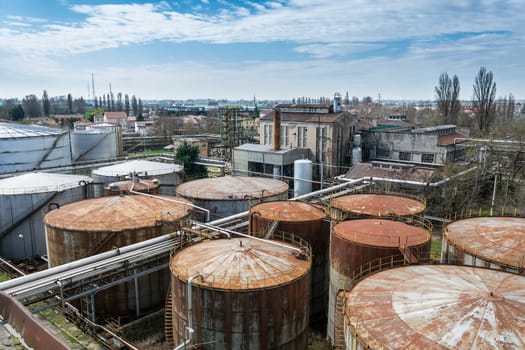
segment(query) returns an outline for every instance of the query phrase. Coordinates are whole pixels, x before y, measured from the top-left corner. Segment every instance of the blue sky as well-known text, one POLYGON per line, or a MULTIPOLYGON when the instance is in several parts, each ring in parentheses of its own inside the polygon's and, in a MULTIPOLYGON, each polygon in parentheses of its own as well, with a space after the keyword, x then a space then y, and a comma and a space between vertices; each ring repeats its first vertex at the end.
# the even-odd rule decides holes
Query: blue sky
POLYGON ((110 83, 112 90, 149 99, 227 98, 234 99, 289 99, 299 96, 332 96, 335 91, 352 96, 388 99, 433 99, 435 86, 442 72, 459 76, 462 99, 471 99, 475 75, 482 65, 492 71, 497 85, 497 95, 503 97, 511 93, 518 99, 525 99, 525 8, 522 0, 409 0, 403 1, 381 0, 284 0, 264 1, 242 0, 195 0, 136 2, 112 0, 0 0, 0 98, 21 97, 30 94, 41 96, 44 88, 51 97, 70 93, 75 97, 88 97, 88 86, 94 73, 96 94, 108 93, 110 83))

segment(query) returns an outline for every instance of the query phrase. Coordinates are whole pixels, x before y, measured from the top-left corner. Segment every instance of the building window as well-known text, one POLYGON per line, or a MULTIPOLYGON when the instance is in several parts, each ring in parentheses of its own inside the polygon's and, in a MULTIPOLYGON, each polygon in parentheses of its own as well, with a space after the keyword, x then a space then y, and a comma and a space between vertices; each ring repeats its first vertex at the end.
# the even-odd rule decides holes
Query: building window
POLYGON ((389 158, 390 156, 390 151, 387 149, 383 149, 379 148, 378 150, 377 148, 377 155, 375 155, 379 158, 389 158))
POLYGON ((281 145, 286 146, 288 146, 289 142, 289 126, 281 126, 281 132, 280 139, 281 145))
POLYGON ((409 152, 399 152, 399 160, 407 161, 411 161, 411 153, 409 152))
POLYGON ((421 157, 421 162, 426 163, 433 163, 434 161, 434 154, 423 153, 421 157))
POLYGON ((322 127, 324 128, 321 128, 321 156, 322 154, 321 161, 325 163, 326 163, 327 144, 327 131, 326 127, 322 127))
POLYGON ((307 142, 307 128, 305 127, 298 127, 297 142, 297 147, 301 147, 306 148, 307 142))

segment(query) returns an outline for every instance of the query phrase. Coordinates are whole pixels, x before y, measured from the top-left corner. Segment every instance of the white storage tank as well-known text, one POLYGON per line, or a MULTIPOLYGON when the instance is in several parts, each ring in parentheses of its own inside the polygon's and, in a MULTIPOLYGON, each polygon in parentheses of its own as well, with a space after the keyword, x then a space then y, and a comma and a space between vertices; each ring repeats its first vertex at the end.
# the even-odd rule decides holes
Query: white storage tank
POLYGON ((122 136, 121 126, 105 123, 101 124, 85 125, 77 126, 71 133, 71 142, 72 158, 73 162, 81 161, 98 160, 111 159, 123 155, 122 136))
POLYGON ((61 129, 47 127, 36 125, 28 125, 12 123, 0 123, 0 174, 29 171, 37 169, 62 166, 67 166, 71 164, 71 152, 69 132, 61 129))
POLYGON ((312 160, 303 159, 301 160, 294 160, 294 196, 298 196, 306 194, 312 192, 312 160))
POLYGON ((48 210, 48 206, 53 202, 60 206, 85 199, 90 196, 90 191, 88 184, 93 180, 86 176, 45 173, 29 173, 0 180, 0 255, 8 259, 26 259, 39 256, 46 255, 46 249, 45 228, 43 222, 44 215, 48 210))

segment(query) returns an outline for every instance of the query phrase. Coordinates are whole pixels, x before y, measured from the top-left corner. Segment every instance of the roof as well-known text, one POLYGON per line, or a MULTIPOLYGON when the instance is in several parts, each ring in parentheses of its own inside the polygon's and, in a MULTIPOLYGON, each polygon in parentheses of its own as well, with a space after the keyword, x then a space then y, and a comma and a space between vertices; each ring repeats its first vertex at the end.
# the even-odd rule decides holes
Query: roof
POLYGON ((99 232, 115 231, 114 232, 158 226, 160 222, 172 222, 184 217, 190 212, 191 204, 184 199, 165 196, 157 196, 160 198, 154 198, 137 195, 125 196, 112 196, 86 200, 65 205, 48 213, 44 218, 44 223, 50 226, 68 230, 99 232))
POLYGON ((177 278, 186 281, 192 276, 200 274, 205 277, 192 282, 203 287, 231 290, 243 290, 278 287, 291 282, 307 274, 311 266, 311 261, 297 258, 292 250, 284 247, 293 247, 287 243, 278 242, 283 246, 279 246, 248 238, 234 238, 228 239, 209 240, 199 244, 193 245, 178 252, 172 259, 170 263, 170 269, 177 278))
POLYGON ((387 178, 392 179, 396 179, 429 183, 435 171, 434 169, 415 166, 404 168, 388 168, 386 163, 380 163, 385 165, 385 167, 374 167, 372 163, 359 163, 353 165, 344 176, 344 178, 351 179, 359 179, 365 177, 387 178))
POLYGON ((438 146, 445 146, 452 145, 466 141, 466 136, 460 133, 455 132, 454 134, 440 135, 438 137, 438 146))
POLYGON ((261 198, 265 198, 282 194, 287 193, 289 186, 282 181, 270 178, 260 177, 224 176, 222 177, 206 178, 190 181, 179 185, 176 189, 177 194, 187 198, 198 199, 235 200, 244 200, 261 198))
POLYGON ((80 187, 84 184, 82 182, 88 183, 93 181, 90 177, 86 176, 36 172, 15 176, 0 180, 0 195, 8 195, 29 194, 55 192, 59 192, 74 188, 80 187))
POLYGON ((330 206, 349 212, 362 215, 385 216, 390 215, 403 216, 419 214, 424 211, 426 207, 424 203, 414 199, 392 195, 370 194, 354 194, 333 198, 330 206))
POLYGON ((437 265, 417 266, 413 265, 388 270, 376 273, 359 282, 351 291, 346 293, 346 311, 349 323, 354 330, 357 326, 357 338, 366 337, 371 349, 383 348, 388 349, 455 349, 460 350, 483 349, 521 349, 525 347, 525 302, 525 277, 504 272, 463 266, 437 265))
MULTIPOLYGON (((331 113, 299 113, 281 112, 281 122, 296 122, 319 123, 331 123, 335 122, 340 119, 344 116, 350 114, 346 112, 342 111, 341 112, 331 113)), ((260 118, 260 121, 273 121, 273 111, 260 118)))
POLYGON ((255 205, 250 208, 250 215, 259 215, 268 219, 283 222, 300 222, 322 220, 325 216, 324 212, 320 209, 310 204, 297 201, 272 201, 270 202, 266 202, 255 205))
POLYGON ((296 151, 295 150, 295 149, 290 148, 281 146, 279 150, 275 151, 272 145, 252 144, 247 143, 241 145, 234 148, 235 150, 239 150, 252 152, 267 153, 272 153, 283 154, 296 151))
POLYGON ((143 160, 133 160, 130 161, 109 166, 99 168, 92 171, 92 175, 107 176, 124 176, 134 172, 142 176, 153 176, 181 172, 185 169, 181 165, 170 163, 166 163, 143 160))
POLYGON ((525 252, 525 218, 509 217, 477 217, 456 221, 447 225, 444 231, 444 235, 449 242, 451 244, 473 256, 478 256, 484 260, 515 267, 523 267, 525 252))
POLYGON ((125 119, 127 118, 127 114, 124 112, 105 112, 105 116, 109 119, 125 119))
POLYGON ((30 137, 47 136, 51 136, 60 135, 68 132, 59 128, 54 128, 37 125, 22 124, 10 123, 0 123, 0 138, 19 138, 30 137))
POLYGON ((110 183, 105 186, 105 189, 113 191, 114 190, 118 193, 119 191, 128 192, 130 191, 132 186, 134 191, 141 192, 145 192, 156 189, 160 186, 159 182, 152 180, 140 179, 137 183, 130 180, 120 181, 110 183))

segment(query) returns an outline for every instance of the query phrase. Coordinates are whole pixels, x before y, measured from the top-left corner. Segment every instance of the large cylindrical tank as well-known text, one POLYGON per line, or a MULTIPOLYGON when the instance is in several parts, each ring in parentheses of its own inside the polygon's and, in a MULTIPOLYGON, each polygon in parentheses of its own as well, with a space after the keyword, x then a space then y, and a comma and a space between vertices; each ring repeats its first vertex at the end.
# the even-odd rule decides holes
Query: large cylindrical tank
POLYGON ((411 349, 449 349, 460 350, 483 349, 524 349, 525 329, 522 324, 525 317, 525 277, 509 273, 476 267, 437 265, 420 265, 396 268, 376 273, 361 281, 346 294, 346 302, 344 324, 345 349, 390 349, 394 350, 411 349))
POLYGON ((312 160, 303 159, 301 160, 294 160, 294 196, 298 196, 306 194, 312 192, 312 174, 313 170, 312 165, 312 160))
POLYGON ((109 196, 125 194, 130 194, 131 189, 136 192, 144 193, 154 195, 159 195, 159 188, 160 184, 158 180, 149 180, 137 179, 135 180, 128 180, 115 182, 107 184, 104 188, 104 196, 109 196))
POLYGON ((511 272, 524 274, 525 258, 525 218, 511 217, 476 217, 457 221, 448 224, 443 231, 442 256, 442 262, 480 266, 504 270, 511 272))
POLYGON ((305 350, 308 345, 308 314, 311 259, 299 259, 290 248, 295 246, 276 241, 281 246, 246 238, 234 238, 207 241, 185 248, 174 255, 170 262, 171 276, 171 298, 172 302, 171 315, 175 346, 186 340, 189 323, 187 287, 191 277, 203 276, 192 280, 192 327, 195 331, 193 339, 202 349, 227 350, 248 349, 252 350, 275 349, 305 350))
POLYGON ((403 217, 421 214, 426 209, 426 204, 416 199, 396 195, 376 194, 352 194, 334 198, 331 200, 330 209, 331 215, 333 219, 342 220, 351 217, 394 217, 398 216, 403 217))
POLYGON ((357 164, 362 162, 362 151, 361 147, 357 146, 353 148, 352 149, 352 165, 357 164))
POLYGON ((177 187, 177 195, 192 201, 196 205, 210 210, 211 215, 211 219, 222 218, 246 211, 253 205, 263 202, 270 201, 287 199, 288 193, 288 185, 284 182, 274 179, 262 177, 225 176, 223 177, 199 179, 184 183, 177 187))
POLYGON ((71 152, 69 132, 61 129, 41 126, 10 123, 0 123, 0 174, 18 172, 29 171, 37 169, 71 165, 71 152))
POLYGON ((72 158, 73 162, 82 161, 111 159, 123 155, 122 142, 122 134, 121 127, 113 124, 103 123, 105 124, 97 124, 76 128, 71 131, 71 142, 72 158))
POLYGON ((323 210, 310 204, 297 201, 276 201, 258 204, 250 208, 249 221, 249 233, 262 238, 273 230, 289 233, 300 237, 309 243, 312 249, 312 272, 310 298, 310 326, 324 333, 326 329, 326 324, 328 301, 328 291, 329 279, 328 274, 330 227, 329 222, 323 220, 326 216, 323 210))
POLYGON ((330 282, 327 336, 333 340, 336 299, 338 292, 345 289, 347 283, 354 275, 361 272, 362 267, 375 262, 380 259, 384 259, 385 264, 396 265, 407 263, 414 263, 427 258, 430 251, 431 237, 431 226, 426 227, 410 225, 403 222, 383 219, 357 219, 359 220, 344 221, 337 224, 333 227, 330 248, 330 282))
MULTIPOLYGON (((96 183, 107 184, 124 180, 132 174, 136 174, 142 179, 157 179, 160 183, 160 194, 165 195, 175 195, 175 189, 183 180, 183 166, 171 163, 166 163, 144 160, 134 160, 103 167, 93 170, 91 176, 96 183)), ((97 197, 102 195, 102 185, 97 193, 97 197)))
MULTIPOLYGON (((173 203, 174 197, 161 197, 167 200, 135 195, 130 196, 117 196, 97 198, 66 205, 51 211, 44 218, 48 248, 49 265, 52 267, 116 248, 125 246, 176 231, 180 226, 179 221, 189 215, 191 207, 182 198, 173 203)), ((135 292, 133 282, 128 282, 96 294, 96 316, 102 318, 109 316, 113 317, 137 313, 135 306, 135 292)), ((163 305, 169 284, 168 269, 165 269, 139 278, 139 297, 141 310, 151 309, 163 305)))
POLYGON ((88 184, 93 180, 86 176, 43 173, 36 172, 12 177, 0 180, 0 256, 10 259, 25 259, 47 255, 44 224, 42 220, 51 202, 60 205, 64 205, 89 198, 92 192, 88 184))

